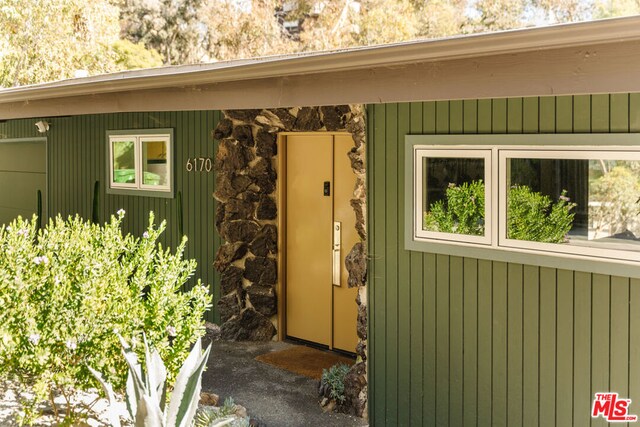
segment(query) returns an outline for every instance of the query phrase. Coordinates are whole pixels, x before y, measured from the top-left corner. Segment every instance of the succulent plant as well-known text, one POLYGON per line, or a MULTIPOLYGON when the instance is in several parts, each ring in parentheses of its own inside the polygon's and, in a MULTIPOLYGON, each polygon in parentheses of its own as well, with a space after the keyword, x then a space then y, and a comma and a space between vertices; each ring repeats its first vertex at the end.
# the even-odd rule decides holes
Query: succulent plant
MULTIPOLYGON (((187 427, 191 426, 198 407, 201 387, 201 377, 210 353, 211 345, 203 352, 200 338, 195 344, 178 373, 171 395, 171 399, 167 403, 167 371, 161 358, 156 349, 150 349, 145 335, 144 339, 146 370, 141 365, 136 354, 121 336, 120 339, 129 371, 126 384, 126 404, 127 410, 136 427, 187 427)), ((92 373, 100 383, 111 405, 115 401, 115 397, 112 386, 107 383, 97 371, 89 368, 92 373)), ((113 415, 110 410, 109 421, 113 427, 120 427, 120 422, 117 415, 113 415)), ((233 419, 221 420, 215 427, 219 427, 229 424, 233 419)))

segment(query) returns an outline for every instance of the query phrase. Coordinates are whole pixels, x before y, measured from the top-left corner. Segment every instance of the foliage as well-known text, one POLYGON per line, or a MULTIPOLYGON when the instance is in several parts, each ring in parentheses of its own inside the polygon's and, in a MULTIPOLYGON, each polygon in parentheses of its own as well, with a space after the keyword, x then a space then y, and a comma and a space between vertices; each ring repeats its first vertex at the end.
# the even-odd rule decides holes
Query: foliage
MULTIPOLYGON (((200 339, 198 339, 181 368, 177 376, 170 400, 167 399, 167 370, 156 348, 151 348, 143 334, 144 346, 144 358, 146 369, 139 363, 137 355, 129 345, 119 336, 128 369, 128 373, 126 385, 126 404, 131 419, 137 427, 151 426, 156 427, 184 427, 191 426, 197 409, 200 396, 201 384, 201 377, 206 365, 210 353, 211 343, 203 353, 200 339)), ((98 371, 88 368, 100 383, 111 404, 115 401, 112 386, 106 381, 98 371)), ((113 427, 120 427, 120 422, 114 411, 109 411, 111 416, 110 422, 113 427)), ((226 425, 230 422, 219 422, 216 427, 226 425)))
POLYGON ((508 238, 512 239, 551 243, 562 243, 566 241, 566 235, 571 229, 575 213, 570 211, 577 205, 574 203, 570 203, 565 191, 563 190, 557 202, 553 203, 550 197, 533 191, 528 186, 512 186, 507 196, 507 232, 508 238))
POLYGON ((321 384, 329 387, 330 393, 330 397, 342 404, 346 398, 344 394, 345 388, 345 380, 350 368, 347 364, 339 363, 332 366, 328 369, 323 369, 321 380, 321 384))
MULTIPOLYGON (((509 191, 507 199, 507 217, 508 237, 512 239, 552 243, 560 243, 565 242, 567 234, 571 229, 575 213, 571 212, 576 204, 570 203, 564 190, 556 203, 552 203, 551 198, 545 195, 532 191, 526 186, 514 186, 509 191)), ((471 235, 482 235, 484 231, 484 209, 485 205, 484 194, 485 187, 483 181, 479 180, 459 185, 450 184, 446 191, 446 199, 431 204, 428 212, 424 213, 424 230, 471 235)))
POLYGON ((36 219, 25 221, 20 218, 0 230, 0 364, 0 377, 18 380, 23 390, 31 390, 35 395, 35 401, 45 400, 54 392, 70 397, 78 390, 92 388, 97 384, 86 366, 96 367, 118 390, 124 388, 126 371, 120 352, 120 344, 113 330, 134 338, 133 346, 140 354, 144 351, 136 342, 144 332, 167 364, 168 380, 172 382, 193 341, 203 333, 203 315, 209 304, 208 289, 199 284, 187 292, 181 292, 181 287, 195 271, 195 261, 182 259, 186 240, 172 253, 155 244, 165 227, 164 222, 156 229, 151 213, 149 227, 141 238, 122 234, 120 226, 125 212, 121 210, 109 222, 101 226, 77 217, 64 220, 60 217, 50 220, 47 227, 37 232, 36 219))
POLYGON ((112 47, 116 57, 116 64, 119 68, 128 70, 157 67, 162 66, 163 63, 161 55, 154 49, 146 49, 142 43, 135 44, 128 40, 119 40, 114 43, 112 47))
POLYGON ((90 75, 113 71, 117 68, 111 46, 118 38, 119 29, 118 18, 119 10, 108 0, 40 0, 36 1, 12 0, 3 0, 0 7, 0 87, 7 87, 56 80, 73 77, 76 70, 86 70, 90 75))
POLYGON ((206 51, 204 47, 206 27, 200 19, 200 12, 205 2, 204 0, 124 0, 121 9, 121 17, 123 32, 128 40, 134 43, 142 43, 146 48, 155 50, 161 54, 166 65, 177 64, 185 64, 201 62, 205 57, 206 51))
POLYGON ((223 60, 289 53, 298 50, 294 42, 283 27, 274 16, 278 4, 278 0, 254 0, 250 2, 250 8, 243 8, 238 2, 231 0, 222 0, 214 2, 209 2, 204 5, 200 17, 208 28, 206 44, 209 57, 216 60, 223 60))
POLYGON ((614 167, 592 182, 589 189, 591 202, 597 202, 589 207, 596 234, 594 238, 606 227, 611 227, 610 232, 614 234, 633 229, 636 224, 629 223, 636 220, 639 212, 638 199, 640 192, 640 184, 637 173, 622 165, 614 167))
POLYGON ((194 427, 215 427, 219 425, 218 423, 228 420, 232 417, 229 427, 249 427, 250 423, 248 418, 237 418, 236 411, 237 413, 237 407, 231 397, 224 400, 223 406, 217 408, 215 407, 204 407, 199 410, 195 418, 194 427))
POLYGON ((0 11, 0 86, 22 85, 73 77, 77 70, 83 70, 91 74, 158 66, 160 61, 165 64, 183 64, 214 60, 224 60, 398 42, 420 38, 433 38, 460 34, 502 30, 551 23, 557 23, 627 15, 640 13, 640 2, 636 0, 365 0, 299 0, 292 2, 277 0, 183 0, 3 0, 0 11), (285 23, 295 23, 297 30, 291 31, 285 27, 285 23))
POLYGON ((430 205, 429 210, 424 215, 424 230, 471 235, 484 235, 485 197, 485 187, 481 179, 470 183, 464 183, 459 186, 450 183, 446 191, 446 200, 440 200, 430 205))

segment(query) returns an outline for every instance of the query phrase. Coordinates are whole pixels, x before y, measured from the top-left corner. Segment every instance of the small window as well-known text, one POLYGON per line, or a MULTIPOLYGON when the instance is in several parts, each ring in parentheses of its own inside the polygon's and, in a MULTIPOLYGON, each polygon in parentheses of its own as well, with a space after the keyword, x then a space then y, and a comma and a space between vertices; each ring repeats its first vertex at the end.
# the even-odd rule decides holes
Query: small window
POLYGON ((108 192, 113 194, 138 195, 160 197, 173 197, 172 172, 172 131, 168 129, 129 132, 125 131, 114 131, 108 132, 108 155, 109 185, 108 192))
POLYGON ((415 203, 416 212, 415 237, 473 243, 491 244, 490 203, 486 203, 491 199, 491 150, 457 148, 448 149, 417 149, 415 155, 416 186, 415 203))
POLYGON ((578 149, 572 150, 500 150, 500 245, 528 249, 534 249, 572 254, 592 255, 617 259, 640 260, 640 153, 631 151, 613 151, 578 149))

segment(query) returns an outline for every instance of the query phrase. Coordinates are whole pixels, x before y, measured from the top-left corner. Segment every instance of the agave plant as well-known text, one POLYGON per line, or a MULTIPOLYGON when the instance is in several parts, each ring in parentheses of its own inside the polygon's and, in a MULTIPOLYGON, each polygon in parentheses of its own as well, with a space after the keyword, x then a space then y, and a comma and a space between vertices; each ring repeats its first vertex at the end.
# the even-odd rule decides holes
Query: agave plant
MULTIPOLYGON (((165 366, 157 350, 151 350, 144 336, 146 371, 139 362, 136 354, 121 336, 120 338, 129 371, 126 384, 126 406, 129 414, 136 427, 188 427, 192 425, 199 401, 201 386, 201 376, 209 356, 211 345, 203 352, 200 338, 196 343, 182 366, 176 379, 171 395, 171 399, 167 403, 167 385, 166 381, 167 373, 165 366)), ((99 372, 89 368, 91 372, 100 383, 111 405, 116 401, 112 386, 105 381, 99 372)), ((116 411, 109 411, 109 422, 114 427, 120 427, 120 421, 116 411)), ((219 427, 229 424, 233 419, 221 420, 215 427, 219 427)))

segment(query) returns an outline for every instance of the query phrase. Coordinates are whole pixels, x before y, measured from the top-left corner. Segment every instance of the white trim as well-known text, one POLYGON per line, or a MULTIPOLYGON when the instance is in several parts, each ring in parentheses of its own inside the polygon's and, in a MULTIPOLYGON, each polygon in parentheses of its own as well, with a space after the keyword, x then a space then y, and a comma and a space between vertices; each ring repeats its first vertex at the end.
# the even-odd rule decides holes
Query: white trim
POLYGON ((171 150, 171 146, 170 135, 166 134, 160 135, 146 135, 138 137, 139 141, 140 159, 139 164, 140 188, 146 190, 164 192, 171 192, 171 183, 173 178, 171 168, 172 163, 173 157, 172 159, 173 154, 171 150), (144 142, 162 142, 165 144, 166 152, 166 168, 167 172, 166 185, 154 185, 144 184, 144 157, 143 148, 144 142))
POLYGON ((515 158, 546 159, 611 160, 640 160, 640 150, 630 150, 631 147, 559 147, 537 146, 538 147, 498 148, 499 161, 498 166, 499 173, 498 186, 498 193, 499 207, 497 212, 499 233, 497 241, 498 247, 503 248, 526 250, 528 252, 534 251, 558 253, 565 255, 590 256, 594 257, 639 262, 640 258, 640 251, 622 250, 603 247, 585 246, 566 244, 545 243, 512 239, 507 237, 507 188, 508 184, 507 169, 507 160, 515 158))
POLYGON ((110 188, 129 189, 136 189, 139 180, 136 172, 134 183, 119 183, 114 181, 114 161, 113 144, 116 142, 128 142, 130 141, 134 143, 134 170, 137 169, 137 160, 138 156, 137 151, 137 137, 133 135, 114 135, 109 137, 109 177, 110 175, 109 186, 110 188))
MULTIPOLYGON (((490 144, 491 135, 473 136, 473 140, 484 145, 456 145, 455 142, 465 140, 464 136, 457 135, 446 139, 432 138, 441 145, 413 144, 411 154, 412 169, 411 198, 411 238, 416 244, 451 245, 459 247, 478 248, 478 250, 494 250, 504 254, 515 252, 524 255, 537 255, 543 257, 559 256, 566 259, 596 262, 612 262, 618 265, 637 267, 640 260, 640 244, 637 251, 621 249, 626 244, 622 240, 617 248, 580 245, 577 239, 573 244, 557 244, 508 239, 506 227, 507 159, 513 158, 568 159, 599 160, 640 160, 640 145, 515 145, 523 142, 516 139, 521 136, 525 139, 535 139, 535 135, 509 135, 514 141, 510 143, 505 143, 504 135, 497 135, 496 144, 490 144), (423 165, 421 160, 426 157, 445 157, 476 158, 481 157, 485 159, 485 236, 481 237, 457 234, 432 232, 422 230, 423 165), (450 140, 452 145, 446 145, 450 140)), ((637 134, 631 135, 606 134, 609 140, 619 136, 617 143, 627 143, 637 138, 637 134)), ((568 143, 560 134, 558 140, 562 143, 568 143)))
POLYGON ((414 216, 413 232, 415 240, 436 240, 462 242, 475 244, 492 245, 492 204, 486 202, 493 200, 492 193, 492 152, 490 147, 466 146, 446 147, 428 146, 414 146, 414 165, 414 216), (429 231, 423 229, 423 219, 424 213, 422 209, 423 203, 423 171, 422 162, 424 158, 451 158, 484 159, 485 209, 485 227, 483 236, 429 231))
POLYGON ((142 133, 138 134, 132 133, 130 134, 114 134, 108 136, 109 152, 109 160, 108 169, 109 183, 108 190, 126 190, 136 192, 141 192, 140 196, 144 196, 148 193, 170 194, 172 192, 173 168, 173 162, 172 137, 170 133, 142 133), (160 141, 165 143, 167 156, 167 185, 152 185, 144 184, 143 175, 144 171, 143 158, 143 144, 145 141, 156 142, 160 141), (120 141, 132 141, 134 144, 134 161, 135 183, 118 183, 114 182, 113 153, 113 143, 120 141))
POLYGON ((383 45, 289 55, 285 55, 193 65, 163 67, 115 73, 0 90, 0 104, 75 96, 94 96, 98 94, 137 90, 200 85, 298 75, 405 65, 421 62, 447 61, 495 55, 587 46, 595 44, 627 42, 640 39, 640 18, 636 16, 512 30, 435 39, 426 39, 383 45))

